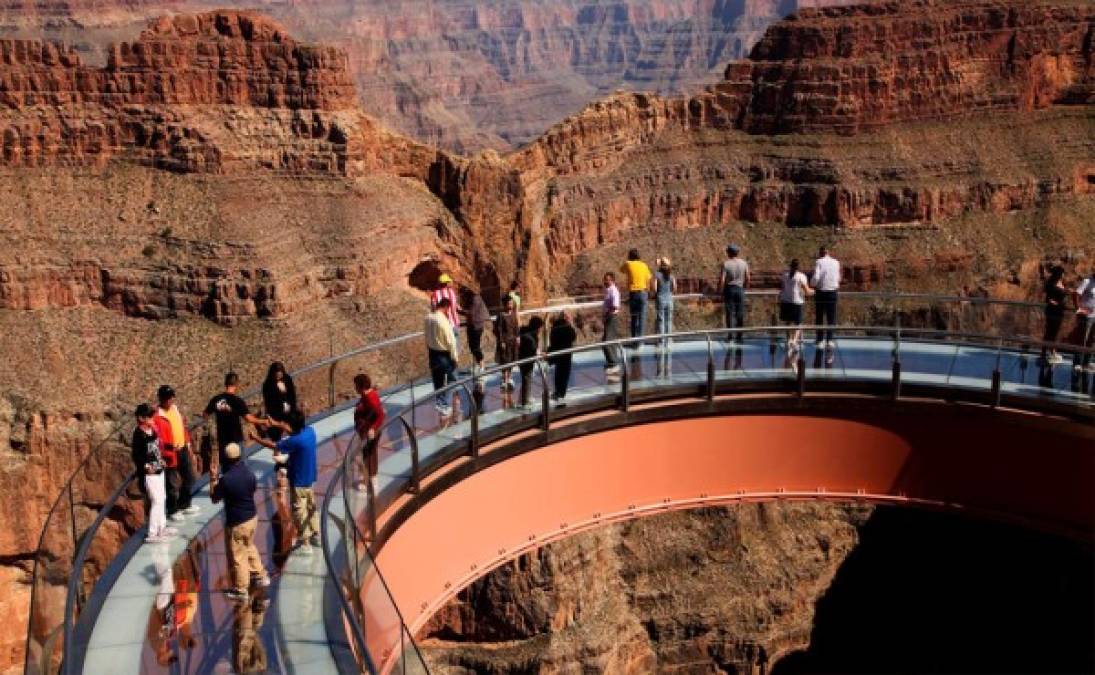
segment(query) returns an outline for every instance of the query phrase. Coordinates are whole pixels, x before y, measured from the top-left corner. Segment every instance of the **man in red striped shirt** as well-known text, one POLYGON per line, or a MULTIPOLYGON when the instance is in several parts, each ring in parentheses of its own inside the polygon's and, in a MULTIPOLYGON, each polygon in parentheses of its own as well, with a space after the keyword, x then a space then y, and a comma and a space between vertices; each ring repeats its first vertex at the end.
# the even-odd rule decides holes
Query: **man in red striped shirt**
POLYGON ((450 275, 446 273, 442 273, 439 278, 439 287, 430 293, 430 306, 431 310, 436 309, 439 302, 443 299, 448 299, 450 304, 446 311, 446 315, 449 320, 452 327, 455 338, 459 339, 460 316, 459 315, 459 305, 456 292, 453 286, 453 281, 450 275))

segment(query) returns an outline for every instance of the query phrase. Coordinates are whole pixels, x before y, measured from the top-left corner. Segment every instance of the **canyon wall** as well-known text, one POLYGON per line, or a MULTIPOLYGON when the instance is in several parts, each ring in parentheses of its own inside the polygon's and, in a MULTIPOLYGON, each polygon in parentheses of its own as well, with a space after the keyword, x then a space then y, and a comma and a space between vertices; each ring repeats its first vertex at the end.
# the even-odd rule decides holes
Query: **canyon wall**
POLYGON ((37 0, 9 0, 0 4, 0 36, 47 37, 75 43, 90 58, 106 61, 112 44, 132 33, 149 18, 165 13, 229 7, 258 8, 279 20, 298 38, 340 46, 347 54, 363 108, 388 126, 419 140, 454 151, 507 150, 534 139, 558 119, 578 111, 592 99, 620 89, 654 90, 673 95, 693 91, 714 80, 727 61, 745 56, 770 23, 802 6, 835 5, 847 0, 413 0, 258 2, 187 0, 73 0, 62 4, 37 0))
POLYGON ((471 673, 736 673, 742 675, 861 672, 1088 672, 1093 665, 1092 550, 1082 544, 1008 526, 908 508, 771 503, 671 513, 605 527, 552 544, 493 571, 459 593, 419 632, 418 643, 432 672, 447 675, 471 673))
MULTIPOLYGON (((825 240, 865 284, 952 293, 968 285, 1005 297, 1035 297, 1040 263, 1049 258, 1089 265, 1095 219, 1095 107, 1090 103, 1092 7, 1067 0, 876 3, 865 9, 805 11, 772 29, 751 60, 729 66, 722 81, 686 98, 622 93, 590 105, 517 152, 459 157, 388 130, 354 102, 354 53, 302 43, 281 25, 252 12, 219 11, 155 20, 141 35, 105 49, 103 65, 89 65, 73 48, 35 40, 0 39, 0 203, 0 334, 5 335, 0 382, 0 493, 18 512, 0 544, 0 570, 7 578, 26 579, 41 520, 74 466, 103 435, 161 380, 177 384, 188 410, 198 409, 229 367, 256 383, 269 359, 284 358, 292 367, 420 326, 423 300, 408 276, 424 260, 435 261, 490 297, 516 279, 529 299, 586 288, 630 246, 673 254, 681 278, 708 279, 727 240, 740 241, 762 279, 825 240), (877 39, 899 47, 879 51, 877 39)), ((384 385, 423 367, 420 353, 353 365, 384 373, 384 385)), ((116 477, 104 468, 81 501, 88 512, 116 477)), ((0 644, 0 672, 21 662, 22 637, 0 644)), ((0 618, 22 626, 27 594, 14 593, 0 618)), ((639 641, 611 658, 643 664, 650 651, 639 641)), ((726 13, 776 6, 788 3, 723 3, 726 13)))

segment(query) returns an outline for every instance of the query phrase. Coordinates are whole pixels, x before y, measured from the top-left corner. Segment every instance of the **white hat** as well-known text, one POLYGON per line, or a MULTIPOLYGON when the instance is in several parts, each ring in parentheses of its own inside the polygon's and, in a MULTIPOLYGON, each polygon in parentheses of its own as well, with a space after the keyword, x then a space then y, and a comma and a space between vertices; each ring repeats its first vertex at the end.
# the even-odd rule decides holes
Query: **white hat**
POLYGON ((227 459, 236 460, 240 458, 241 454, 241 450, 239 444, 235 443, 228 443, 224 449, 224 454, 227 459))

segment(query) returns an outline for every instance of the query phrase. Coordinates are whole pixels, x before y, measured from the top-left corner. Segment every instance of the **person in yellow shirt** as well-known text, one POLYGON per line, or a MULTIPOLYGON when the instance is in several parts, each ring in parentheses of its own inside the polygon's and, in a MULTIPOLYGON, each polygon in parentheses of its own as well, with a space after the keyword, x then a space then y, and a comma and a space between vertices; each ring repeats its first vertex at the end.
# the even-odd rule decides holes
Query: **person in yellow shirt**
MULTIPOLYGON (((629 295, 628 303, 629 307, 631 336, 635 338, 642 337, 644 332, 648 293, 653 291, 653 274, 648 265, 640 259, 640 255, 638 249, 631 249, 628 254, 628 260, 620 267, 620 272, 626 276, 629 295)), ((629 346, 634 349, 639 347, 638 342, 629 346)))

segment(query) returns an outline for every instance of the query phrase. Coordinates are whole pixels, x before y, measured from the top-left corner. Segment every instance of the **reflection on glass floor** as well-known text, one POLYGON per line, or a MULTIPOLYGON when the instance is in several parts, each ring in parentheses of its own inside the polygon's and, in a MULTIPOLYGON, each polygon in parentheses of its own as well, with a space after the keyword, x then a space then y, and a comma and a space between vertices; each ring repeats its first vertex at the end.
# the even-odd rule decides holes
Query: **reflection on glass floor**
MULTIPOLYGON (((194 499, 203 512, 179 527, 183 536, 170 544, 141 545, 124 566, 100 607, 93 627, 77 633, 86 673, 121 673, 338 672, 324 624, 324 594, 327 570, 320 550, 308 555, 290 549, 294 536, 284 479, 277 478, 269 452, 260 452, 247 461, 260 477, 258 545, 275 583, 240 605, 228 601, 222 593, 228 585, 221 507, 211 504, 205 490, 194 499)), ((633 393, 665 386, 703 386, 710 360, 718 382, 784 379, 793 381, 804 363, 806 380, 838 379, 889 382, 893 374, 894 344, 888 339, 843 338, 828 350, 807 342, 799 352, 788 352, 785 342, 756 337, 738 345, 719 340, 685 340, 662 350, 653 345, 622 351, 626 373, 606 373, 601 349, 576 353, 567 403, 571 406, 619 394, 625 376, 633 393)), ((1091 375, 1074 373, 1069 363, 1044 371, 1035 354, 948 343, 902 341, 899 351, 903 382, 987 390, 997 367, 1001 374, 1001 388, 1005 393, 1091 405, 1091 375)), ((427 462, 470 437, 473 398, 478 407, 480 432, 542 411, 543 391, 540 375, 531 377, 527 407, 521 408, 521 377, 514 369, 515 391, 502 390, 498 376, 485 378, 454 396, 454 417, 442 420, 432 404, 431 388, 423 382, 386 396, 385 403, 390 413, 408 409, 406 419, 418 439, 420 462, 427 462)), ((344 409, 315 424, 322 444, 317 495, 323 495, 345 449, 353 415, 344 409)), ((393 498, 412 470, 406 440, 396 438, 382 448, 379 479, 381 499, 393 498)), ((338 502, 332 512, 341 516, 346 506, 338 502)))

